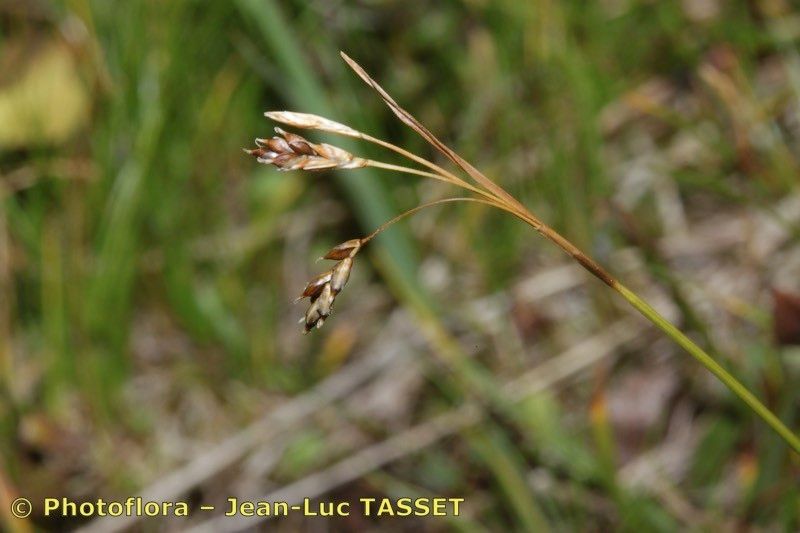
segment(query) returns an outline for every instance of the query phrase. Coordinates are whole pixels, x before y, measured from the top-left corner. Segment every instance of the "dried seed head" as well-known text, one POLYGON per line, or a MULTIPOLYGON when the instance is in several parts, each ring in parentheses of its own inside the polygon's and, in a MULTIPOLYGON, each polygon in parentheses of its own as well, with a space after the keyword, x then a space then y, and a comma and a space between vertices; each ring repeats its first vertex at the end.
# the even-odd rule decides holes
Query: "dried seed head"
POLYGON ((367 165, 367 160, 357 157, 343 149, 323 143, 318 144, 312 143, 299 135, 275 127, 275 131, 281 136, 275 136, 269 139, 255 139, 257 148, 244 151, 257 158, 259 163, 271 164, 282 170, 322 170, 335 168, 344 169, 360 168, 367 165))
POLYGON ((353 258, 358 252, 362 244, 362 239, 351 239, 332 248, 327 254, 323 256, 323 259, 340 260, 348 257, 353 258))
POLYGON ((330 284, 332 290, 336 295, 343 289, 349 278, 353 263, 353 258, 347 257, 342 260, 334 267, 330 284))
POLYGON ((339 261, 332 270, 319 275, 307 284, 302 294, 296 301, 309 296, 311 303, 301 321, 304 325, 304 329, 306 333, 312 329, 321 327, 327 317, 331 314, 336 297, 348 281, 353 264, 353 258, 359 251, 363 243, 362 239, 352 239, 338 245, 326 254, 325 258, 339 261))

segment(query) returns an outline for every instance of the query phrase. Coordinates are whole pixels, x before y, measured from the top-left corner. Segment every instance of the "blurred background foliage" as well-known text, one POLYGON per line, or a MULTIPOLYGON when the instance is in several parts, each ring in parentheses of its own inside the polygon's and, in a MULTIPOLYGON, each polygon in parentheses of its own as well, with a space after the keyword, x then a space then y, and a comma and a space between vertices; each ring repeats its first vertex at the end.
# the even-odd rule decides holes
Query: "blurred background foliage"
MULTIPOLYGON (((346 50, 429 128, 655 304, 748 384, 792 428, 800 427, 800 275, 798 169, 800 153, 800 13, 784 0, 725 2, 719 0, 559 2, 549 0, 365 1, 3 0, 0 7, 0 425, 2 497, 126 498, 177 472, 173 499, 221 504, 228 495, 255 498, 351 459, 353 475, 314 478, 312 498, 353 500, 362 496, 440 495, 466 498, 465 516, 456 520, 384 520, 385 529, 542 530, 799 529, 800 464, 785 446, 698 366, 521 223, 479 205, 454 205, 428 210, 381 236, 357 265, 334 315, 321 331, 302 337, 292 299, 321 265, 313 262, 331 245, 366 233, 401 210, 454 193, 444 185, 364 169, 347 173, 281 174, 243 155, 240 148, 271 133, 262 111, 281 108, 320 113, 427 156, 438 157, 343 65, 337 51, 346 50), (190 471, 238 437, 236 453, 197 479, 190 471), (325 385, 366 371, 372 373, 331 396, 325 385), (380 445, 396 437, 403 454, 380 445), (290 421, 268 417, 286 407, 290 421)), ((5 503, 0 510, 7 529, 75 527, 76 520, 12 519, 5 503)), ((374 148, 337 139, 335 144, 376 159, 398 161, 374 148)), ((337 529, 360 530, 376 524, 368 518, 335 519, 337 529)), ((185 523, 149 520, 144 529, 179 528, 185 523)), ((287 531, 310 525, 292 517, 276 524, 287 531)))

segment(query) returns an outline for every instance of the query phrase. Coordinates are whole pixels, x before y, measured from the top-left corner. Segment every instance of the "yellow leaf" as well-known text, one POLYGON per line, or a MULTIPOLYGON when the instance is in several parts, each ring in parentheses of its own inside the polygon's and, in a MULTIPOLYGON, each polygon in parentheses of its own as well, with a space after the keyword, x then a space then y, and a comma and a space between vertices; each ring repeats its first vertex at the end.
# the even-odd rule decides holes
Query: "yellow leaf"
POLYGON ((64 142, 85 123, 88 116, 89 102, 85 87, 78 74, 74 60, 65 46, 56 43, 45 46, 33 56, 27 69, 11 84, 0 88, 0 147, 9 148, 64 142))

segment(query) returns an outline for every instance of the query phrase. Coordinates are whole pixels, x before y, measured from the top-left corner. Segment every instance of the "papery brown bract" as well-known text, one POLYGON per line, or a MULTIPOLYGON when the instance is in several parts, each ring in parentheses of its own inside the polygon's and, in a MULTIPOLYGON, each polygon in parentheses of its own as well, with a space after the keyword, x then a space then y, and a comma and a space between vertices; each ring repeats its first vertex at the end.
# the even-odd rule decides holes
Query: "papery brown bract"
POLYGON ((320 116, 307 113, 303 113, 287 111, 271 111, 263 113, 265 116, 276 121, 293 127, 300 128, 315 129, 357 138, 361 137, 361 133, 345 125, 320 116))
POLYGON ((322 257, 323 259, 340 260, 349 257, 353 257, 359 250, 362 244, 362 239, 351 239, 334 247, 322 257))
POLYGON ((298 301, 306 297, 310 297, 312 302, 319 296, 324 286, 330 282, 332 274, 332 271, 328 271, 316 277, 307 284, 300 297, 298 297, 296 301, 298 301))

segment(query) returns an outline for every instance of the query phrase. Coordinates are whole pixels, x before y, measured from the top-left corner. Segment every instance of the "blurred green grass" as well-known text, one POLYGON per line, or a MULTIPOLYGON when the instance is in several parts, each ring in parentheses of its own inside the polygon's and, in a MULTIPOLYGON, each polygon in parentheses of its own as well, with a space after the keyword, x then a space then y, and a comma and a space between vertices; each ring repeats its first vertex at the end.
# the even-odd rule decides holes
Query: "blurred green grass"
MULTIPOLYGON (((768 325, 746 322, 738 354, 725 351, 740 338, 721 342, 673 263, 648 245, 669 234, 654 191, 626 204, 620 189, 629 185, 611 170, 655 152, 691 222, 739 208, 770 213, 776 202, 797 192, 797 46, 799 13, 782 4, 702 2, 706 13, 684 3, 426 2, 238 2, 76 1, 7 4, 0 9, 0 55, 7 64, 0 91, 0 106, 19 106, 3 90, 37 65, 40 50, 54 43, 71 62, 90 107, 65 140, 31 124, 26 138, 4 144, 0 158, 2 210, 0 228, 0 345, 4 368, 2 447, 9 483, 22 493, 45 494, 71 480, 63 491, 82 496, 133 492, 180 462, 163 452, 123 465, 113 459, 121 442, 145 456, 192 402, 211 406, 219 431, 195 420, 178 430, 203 442, 236 430, 276 399, 295 395, 336 370, 372 338, 396 306, 412 311, 431 366, 424 391, 407 401, 433 410, 477 397, 491 414, 450 453, 452 492, 486 500, 475 521, 488 529, 676 529, 680 526, 798 528, 797 464, 778 441, 736 402, 709 387, 692 364, 672 358, 680 383, 665 411, 634 447, 639 453, 658 444, 677 405, 686 402, 707 423, 681 485, 642 495, 619 481, 626 437, 607 420, 614 379, 650 362, 647 346, 564 393, 513 406, 505 402, 498 383, 533 364, 496 350, 499 342, 457 312, 472 301, 510 288, 527 274, 559 263, 559 256, 513 219, 472 206, 445 207, 382 235, 324 331, 301 339, 289 303, 325 247, 369 231, 404 208, 447 192, 438 185, 366 171, 329 175, 277 174, 243 156, 240 148, 271 131, 262 111, 285 108, 320 113, 425 155, 431 149, 396 120, 338 59, 339 49, 355 57, 426 125, 604 264, 623 246, 643 251, 644 286, 664 286, 686 329, 720 353, 794 427, 798 426, 797 372, 770 339, 768 325), (69 435, 85 453, 83 479, 54 465, 51 456, 68 455, 60 435, 69 435), (673 162, 668 147, 682 135, 695 141, 702 156, 673 162), (140 383, 168 388, 163 405, 142 407, 140 383), (531 486, 525 473, 532 468, 551 472, 552 493, 531 486), (776 64, 788 81, 764 88, 765 66, 776 64), (426 282, 426 273, 445 263, 445 288, 426 282), (654 81, 668 87, 667 96, 633 93, 654 81), (723 490, 732 478, 739 483, 737 499, 723 490), (623 101, 639 113, 613 113, 623 101), (687 93, 688 109, 674 103, 687 93)), ((590 284, 569 305, 581 308, 576 318, 550 331, 533 317, 533 335, 519 335, 552 355, 622 315, 601 287, 590 284)), ((308 460, 288 470, 297 476, 318 466, 320 442, 299 435, 296 443, 308 460)), ((431 480, 395 469, 396 483, 423 486, 431 480)), ((337 145, 377 158, 374 148, 336 141, 337 145)), ((506 312, 514 327, 524 329, 519 316, 506 312)), ((9 120, 0 130, 24 129, 9 120)))

